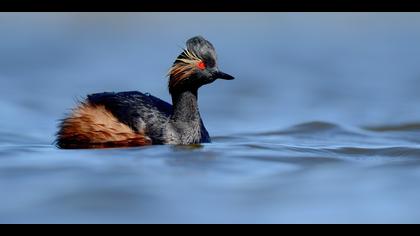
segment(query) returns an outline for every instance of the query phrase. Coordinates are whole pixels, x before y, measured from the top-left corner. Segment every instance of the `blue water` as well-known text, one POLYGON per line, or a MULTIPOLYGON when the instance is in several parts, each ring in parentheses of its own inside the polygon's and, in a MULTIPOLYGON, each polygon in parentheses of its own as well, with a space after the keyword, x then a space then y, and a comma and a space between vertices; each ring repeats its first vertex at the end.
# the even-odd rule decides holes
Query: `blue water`
POLYGON ((420 83, 420 14, 415 13, 84 13, 0 13, 0 190, 0 223, 420 223, 420 95, 418 91, 420 83), (235 81, 219 81, 200 90, 200 110, 214 143, 197 146, 154 146, 124 149, 88 150, 59 150, 52 145, 58 122, 77 100, 93 92, 139 90, 170 101, 165 74, 187 38, 202 34, 216 46, 220 68, 236 77, 235 81))

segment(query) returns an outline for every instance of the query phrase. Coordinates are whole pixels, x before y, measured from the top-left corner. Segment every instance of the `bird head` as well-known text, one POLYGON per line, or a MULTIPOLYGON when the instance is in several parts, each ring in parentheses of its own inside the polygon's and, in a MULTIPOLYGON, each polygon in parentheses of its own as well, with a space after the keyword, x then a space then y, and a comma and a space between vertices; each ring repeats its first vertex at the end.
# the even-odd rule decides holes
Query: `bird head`
POLYGON ((190 90, 195 90, 204 85, 209 84, 218 79, 233 80, 234 77, 219 70, 217 63, 217 58, 215 50, 212 44, 204 38, 200 36, 196 36, 187 40, 185 49, 177 58, 170 69, 169 74, 169 90, 171 94, 181 91, 190 90))

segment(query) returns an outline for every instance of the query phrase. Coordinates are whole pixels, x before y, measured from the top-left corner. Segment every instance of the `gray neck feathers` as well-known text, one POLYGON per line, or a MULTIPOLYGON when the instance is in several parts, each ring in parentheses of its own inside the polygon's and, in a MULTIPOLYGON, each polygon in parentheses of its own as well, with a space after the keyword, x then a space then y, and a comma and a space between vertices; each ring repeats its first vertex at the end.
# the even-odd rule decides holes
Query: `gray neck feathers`
POLYGON ((171 122, 172 126, 177 134, 176 138, 174 143, 181 144, 191 144, 203 142, 209 140, 207 131, 202 127, 202 123, 198 107, 197 98, 197 91, 185 91, 180 93, 173 95, 173 114, 171 118, 171 122), (206 136, 203 138, 203 134, 206 136))
POLYGON ((201 119, 198 106, 197 95, 197 90, 193 91, 185 91, 175 94, 172 95, 174 114, 173 112, 172 120, 175 122, 189 122, 194 123, 194 121, 200 121, 201 119))

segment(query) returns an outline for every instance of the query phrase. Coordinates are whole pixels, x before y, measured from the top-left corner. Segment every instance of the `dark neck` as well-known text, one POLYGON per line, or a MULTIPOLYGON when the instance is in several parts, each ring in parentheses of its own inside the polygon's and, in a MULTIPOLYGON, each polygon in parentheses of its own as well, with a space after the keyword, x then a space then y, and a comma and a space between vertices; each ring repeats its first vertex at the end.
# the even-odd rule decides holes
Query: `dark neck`
POLYGON ((171 122, 172 126, 178 134, 177 140, 175 140, 177 144, 193 144, 197 143, 210 142, 210 138, 208 133, 203 124, 200 115, 197 99, 197 89, 191 89, 180 92, 172 94, 173 106, 173 113, 171 118, 171 122))
POLYGON ((181 91, 174 94, 172 94, 173 108, 173 114, 172 119, 176 122, 188 122, 201 121, 201 119, 198 106, 197 97, 197 90, 188 90, 184 91, 181 91))

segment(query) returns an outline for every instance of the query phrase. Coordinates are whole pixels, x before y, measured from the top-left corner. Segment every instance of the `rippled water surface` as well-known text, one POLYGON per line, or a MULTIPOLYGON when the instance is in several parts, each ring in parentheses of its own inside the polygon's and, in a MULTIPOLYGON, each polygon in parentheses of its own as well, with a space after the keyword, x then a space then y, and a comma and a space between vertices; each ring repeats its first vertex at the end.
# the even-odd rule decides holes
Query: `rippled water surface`
POLYGON ((68 13, 4 14, 0 15, 0 103, 0 223, 329 223, 420 223, 420 95, 418 91, 420 79, 420 14, 318 13, 206 13, 72 14, 68 13), (200 90, 200 109, 206 126, 213 138, 213 143, 193 146, 153 146, 123 149, 83 150, 59 150, 52 145, 57 122, 82 97, 92 92, 139 90, 171 101, 167 92, 165 74, 186 39, 197 34, 207 37, 216 47, 220 61, 220 68, 236 77, 235 81, 219 81, 200 90))

